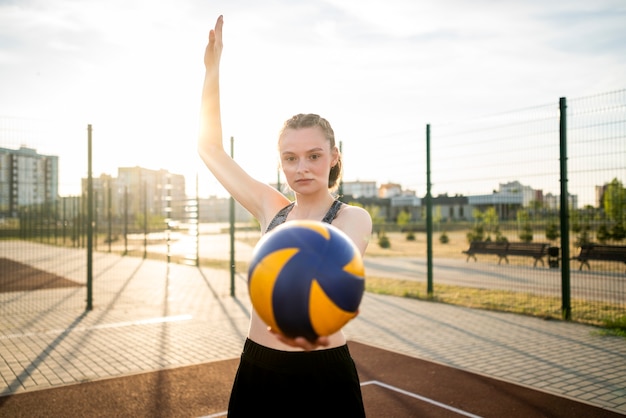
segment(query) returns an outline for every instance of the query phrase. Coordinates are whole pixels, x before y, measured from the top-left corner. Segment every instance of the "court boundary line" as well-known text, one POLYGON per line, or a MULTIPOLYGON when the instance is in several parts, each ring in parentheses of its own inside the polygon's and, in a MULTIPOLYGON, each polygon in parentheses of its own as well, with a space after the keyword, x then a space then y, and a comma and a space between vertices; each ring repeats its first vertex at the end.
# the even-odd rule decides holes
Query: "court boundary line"
POLYGON ((55 329, 39 332, 16 333, 0 336, 0 340, 46 335, 58 335, 70 332, 86 332, 99 329, 116 328, 164 323, 182 321, 193 319, 193 316, 188 314, 182 314, 180 315, 150 318, 134 321, 129 321, 113 323, 99 324, 87 326, 80 326, 63 329, 55 329))
POLYGON ((474 418, 484 418, 482 417, 465 411, 445 404, 423 396, 416 394, 382 382, 374 380, 361 383, 361 387, 368 385, 377 385, 386 389, 394 391, 399 393, 422 401, 433 405, 456 413, 467 417, 474 418))
MULTIPOLYGON (((402 389, 376 380, 370 380, 372 381, 363 382, 359 385, 362 387, 369 385, 377 385, 385 389, 393 391, 419 400, 430 404, 470 418, 483 418, 482 416, 476 415, 431 399, 402 389)), ((215 418, 222 417, 227 415, 227 410, 213 414, 199 417, 197 418, 215 418)))

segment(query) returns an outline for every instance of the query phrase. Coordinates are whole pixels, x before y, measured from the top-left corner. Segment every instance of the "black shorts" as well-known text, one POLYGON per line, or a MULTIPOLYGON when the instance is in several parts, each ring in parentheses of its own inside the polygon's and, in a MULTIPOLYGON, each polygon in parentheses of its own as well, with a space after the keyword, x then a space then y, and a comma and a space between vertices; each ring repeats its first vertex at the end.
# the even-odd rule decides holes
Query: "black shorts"
POLYGON ((283 351, 267 348, 247 339, 245 343, 239 367, 234 382, 229 404, 229 417, 282 416, 297 417, 365 417, 359 379, 354 362, 346 345, 340 347, 306 352, 295 352, 283 351))

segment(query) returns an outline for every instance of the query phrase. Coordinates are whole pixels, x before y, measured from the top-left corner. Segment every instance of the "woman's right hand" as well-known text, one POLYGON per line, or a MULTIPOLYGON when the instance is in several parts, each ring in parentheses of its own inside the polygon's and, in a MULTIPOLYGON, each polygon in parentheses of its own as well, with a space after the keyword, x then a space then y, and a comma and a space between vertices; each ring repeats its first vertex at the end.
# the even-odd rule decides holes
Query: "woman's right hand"
POLYGON ((221 14, 216 21, 215 28, 210 30, 209 37, 209 42, 205 50, 204 61, 205 67, 207 71, 218 71, 219 69, 220 60, 223 47, 222 38, 223 17, 221 14))
POLYGON ((304 349, 302 350, 307 351, 311 351, 321 347, 327 347, 330 343, 328 337, 324 336, 319 337, 314 341, 310 341, 303 337, 299 337, 291 338, 283 335, 275 331, 270 327, 268 327, 268 331, 274 335, 277 339, 283 343, 292 347, 304 349))

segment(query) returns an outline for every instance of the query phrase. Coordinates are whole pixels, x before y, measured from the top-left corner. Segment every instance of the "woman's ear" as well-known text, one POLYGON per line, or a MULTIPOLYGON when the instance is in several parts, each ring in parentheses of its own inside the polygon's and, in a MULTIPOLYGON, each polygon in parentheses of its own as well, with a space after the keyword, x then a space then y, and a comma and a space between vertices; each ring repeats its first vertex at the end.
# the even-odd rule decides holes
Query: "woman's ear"
POLYGON ((336 146, 332 149, 331 168, 337 165, 337 164, 339 160, 339 151, 337 147, 336 146))

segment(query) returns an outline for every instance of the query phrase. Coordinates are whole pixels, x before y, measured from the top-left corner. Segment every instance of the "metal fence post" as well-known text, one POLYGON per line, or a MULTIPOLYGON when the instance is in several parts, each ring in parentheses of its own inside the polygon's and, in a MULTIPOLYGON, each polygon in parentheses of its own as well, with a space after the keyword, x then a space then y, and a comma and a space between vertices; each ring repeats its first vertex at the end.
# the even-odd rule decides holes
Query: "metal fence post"
POLYGON ((433 248, 432 237, 433 233, 432 222, 432 210, 431 187, 431 181, 430 177, 431 173, 430 166, 430 124, 426 124, 426 213, 427 245, 427 294, 432 297, 433 291, 433 265, 432 258, 433 248))
POLYGON ((107 217, 108 229, 107 233, 108 245, 108 252, 111 253, 112 251, 112 242, 113 238, 112 231, 112 198, 111 181, 110 177, 107 181, 107 217))
MULTIPOLYGON (((231 196, 229 200, 229 207, 230 229, 230 295, 235 297, 235 244, 235 232, 234 228, 235 218, 235 205, 234 198, 231 196)), ((230 150, 231 154, 231 158, 234 158, 234 137, 231 136, 230 141, 231 148, 230 150)))
POLYGON ((571 320, 570 280, 569 247, 569 213, 567 155, 567 122, 566 113, 567 107, 566 98, 562 97, 559 101, 560 117, 560 129, 559 133, 560 141, 560 211, 562 268, 561 272, 562 292, 562 313, 563 319, 571 320))
POLYGON ((124 187, 124 227, 123 225, 124 231, 123 229, 124 237, 124 250, 123 255, 127 255, 128 253, 128 187, 126 184, 124 187))
POLYGON ((88 168, 87 191, 87 303, 86 310, 91 311, 93 308, 93 226, 93 189, 92 166, 92 125, 88 124, 88 168))
POLYGON ((143 204, 144 214, 143 224, 144 232, 144 249, 143 258, 146 259, 147 257, 148 233, 148 192, 147 188, 148 188, 146 179, 143 182, 143 200, 144 206, 143 204))

